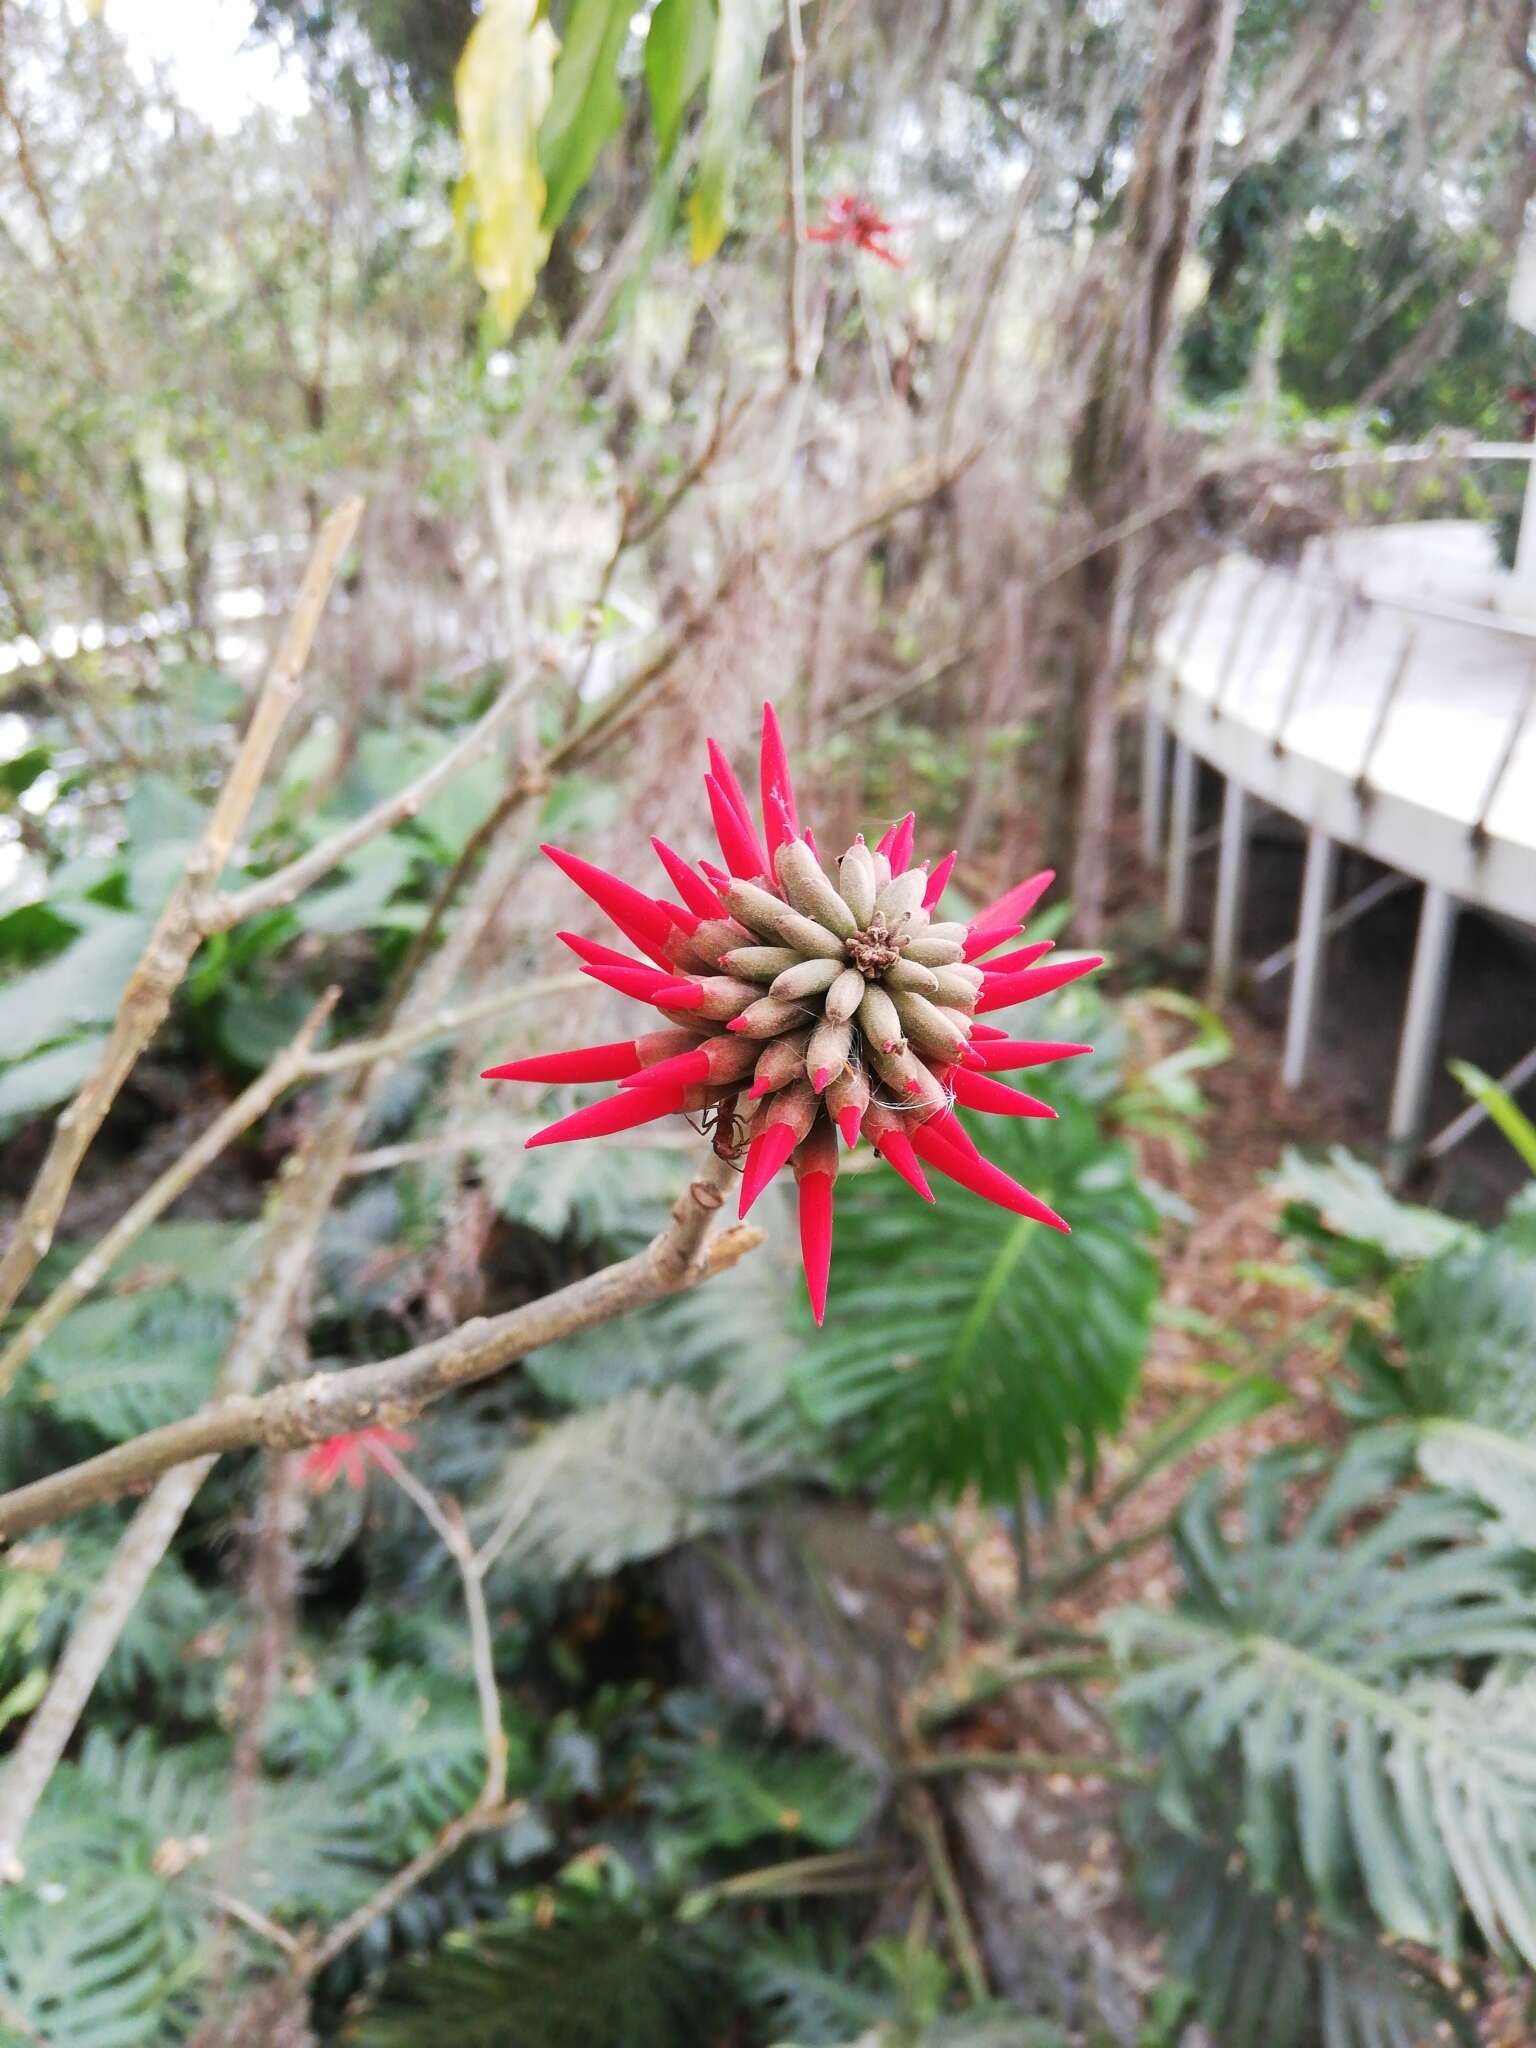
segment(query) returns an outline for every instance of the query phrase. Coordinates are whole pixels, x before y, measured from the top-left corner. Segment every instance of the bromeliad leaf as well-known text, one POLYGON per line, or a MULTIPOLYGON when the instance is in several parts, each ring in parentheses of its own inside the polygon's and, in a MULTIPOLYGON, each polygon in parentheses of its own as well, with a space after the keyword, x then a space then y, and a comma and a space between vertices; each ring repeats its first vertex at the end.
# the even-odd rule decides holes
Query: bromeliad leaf
POLYGON ((466 170, 455 193, 455 209, 477 278, 488 294, 494 318, 507 333, 532 298, 550 241, 542 224, 547 194, 538 154, 537 134, 550 102, 558 41, 541 14, 540 0, 490 0, 467 40, 455 76, 455 97, 466 170))

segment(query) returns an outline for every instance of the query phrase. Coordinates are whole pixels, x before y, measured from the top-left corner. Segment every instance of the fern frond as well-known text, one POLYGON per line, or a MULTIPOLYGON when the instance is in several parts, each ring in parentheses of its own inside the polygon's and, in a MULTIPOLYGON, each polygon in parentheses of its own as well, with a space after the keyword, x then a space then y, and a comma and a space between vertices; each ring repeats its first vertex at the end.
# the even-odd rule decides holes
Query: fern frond
POLYGON ((461 2048, 621 2048, 705 2048, 718 2039, 726 1984, 712 1945, 700 1931, 645 1918, 616 1906, 593 1902, 579 1907, 561 1902, 561 1916, 548 1926, 492 1926, 449 1937, 434 1957, 391 1974, 376 2011, 363 2022, 356 2037, 361 2048, 418 2048, 426 2040, 448 2040, 461 2048))
POLYGON ((775 1477, 783 1463, 772 1451, 748 1443, 728 1428, 718 1402, 678 1385, 656 1392, 641 1389, 561 1421, 507 1459, 498 1487, 478 1505, 476 1521, 482 1535, 501 1525, 513 1531, 503 1555, 507 1567, 530 1577, 610 1572, 634 1560, 649 1557, 727 1521, 738 1499, 775 1477))

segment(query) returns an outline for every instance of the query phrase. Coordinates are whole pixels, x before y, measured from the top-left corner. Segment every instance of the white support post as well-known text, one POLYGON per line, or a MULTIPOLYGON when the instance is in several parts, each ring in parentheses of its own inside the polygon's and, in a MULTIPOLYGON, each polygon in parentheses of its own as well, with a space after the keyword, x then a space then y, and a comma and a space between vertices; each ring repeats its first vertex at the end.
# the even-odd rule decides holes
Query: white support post
POLYGON ((1429 1093, 1439 1042, 1459 905, 1456 898, 1446 889, 1427 884, 1424 890, 1388 1122, 1388 1171, 1394 1181, 1402 1179, 1412 1161, 1425 1126, 1429 1093))
POLYGON ((1156 863, 1162 846, 1166 805, 1167 765, 1167 732, 1149 692, 1143 710, 1140 825, 1142 859, 1150 866, 1156 863))
POLYGON ((1337 842, 1315 827, 1308 832, 1293 974, 1287 1013, 1282 1073, 1283 1087, 1294 1092, 1301 1087, 1306 1077, 1323 983, 1330 909, 1337 864, 1337 842))
POLYGON ((1189 881, 1198 766, 1195 755, 1184 741, 1175 739, 1173 756, 1171 816, 1165 899, 1165 926, 1171 932, 1179 932, 1185 924, 1188 909, 1189 881))
POLYGON ((1249 810, 1248 794, 1235 779, 1228 777, 1224 787, 1209 982, 1210 1001, 1217 1006, 1230 999, 1238 970, 1247 865, 1249 810))

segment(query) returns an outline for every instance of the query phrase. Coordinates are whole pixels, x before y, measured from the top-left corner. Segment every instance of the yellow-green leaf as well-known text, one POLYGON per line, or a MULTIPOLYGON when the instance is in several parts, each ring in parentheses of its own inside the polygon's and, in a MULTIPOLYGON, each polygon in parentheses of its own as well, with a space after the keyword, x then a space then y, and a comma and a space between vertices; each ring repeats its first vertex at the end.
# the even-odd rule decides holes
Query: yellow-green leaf
POLYGON ((748 124, 767 37, 775 15, 773 0, 721 0, 716 24, 698 172, 689 204, 690 252, 694 263, 703 263, 717 251, 731 223, 735 175, 742 142, 748 124))
POLYGON ((541 14, 543 0, 489 0, 466 43, 455 74, 455 96, 465 168, 455 200, 456 215, 466 230, 470 259, 502 328, 508 332, 532 297, 550 242, 542 224, 547 191, 538 156, 538 132, 550 103, 558 39, 541 14))
POLYGON ((644 66, 659 157, 664 164, 672 153, 686 108, 709 73, 716 26, 715 0, 660 0, 650 24, 645 46, 644 66))
POLYGON ((548 190, 542 224, 548 235, 557 229, 592 170, 602 146, 623 122, 623 100, 617 81, 617 61, 628 35, 633 0, 577 0, 565 24, 564 39, 555 69, 551 101, 539 133, 539 157, 548 190))

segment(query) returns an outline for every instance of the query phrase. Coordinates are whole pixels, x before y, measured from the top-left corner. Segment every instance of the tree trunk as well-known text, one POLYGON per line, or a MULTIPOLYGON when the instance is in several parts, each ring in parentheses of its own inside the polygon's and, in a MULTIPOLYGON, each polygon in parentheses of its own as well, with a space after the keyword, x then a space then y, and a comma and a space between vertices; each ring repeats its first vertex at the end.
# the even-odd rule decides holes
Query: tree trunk
MULTIPOLYGON (((1223 91, 1236 13, 1235 0, 1173 0, 1160 15, 1159 45, 1125 204, 1125 227, 1116 252, 1117 277, 1106 297, 1100 346, 1071 445, 1068 504, 1090 533, 1110 530, 1157 488, 1158 409, 1174 330, 1173 309, 1180 270, 1196 224, 1215 114, 1223 91)), ((1133 627, 1140 548, 1130 540, 1102 548, 1071 573, 1066 595, 1077 630, 1064 681, 1068 694, 1060 808, 1071 820, 1071 891, 1079 928, 1091 932, 1101 925, 1106 910, 1118 725, 1118 690, 1133 627)))

